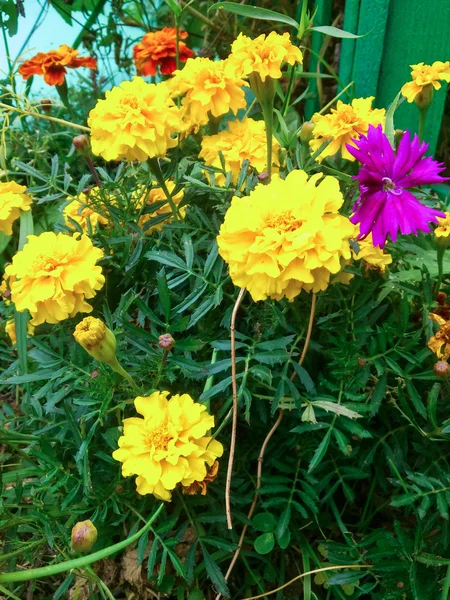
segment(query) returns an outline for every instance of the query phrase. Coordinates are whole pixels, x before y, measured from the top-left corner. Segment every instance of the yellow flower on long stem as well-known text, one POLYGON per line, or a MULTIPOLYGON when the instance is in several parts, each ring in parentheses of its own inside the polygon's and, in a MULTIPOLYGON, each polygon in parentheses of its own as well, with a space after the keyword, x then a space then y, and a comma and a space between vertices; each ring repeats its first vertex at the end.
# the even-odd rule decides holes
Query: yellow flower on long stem
POLYGON ((20 211, 29 211, 32 203, 32 198, 28 195, 24 193, 26 190, 26 186, 23 186, 13 181, 7 182, 0 182, 0 231, 6 235, 12 235, 12 228, 13 224, 20 216, 20 211))
POLYGON ((11 264, 6 267, 5 274, 9 279, 12 300, 15 304, 18 311, 30 310, 33 325, 38 325, 44 322, 55 323, 74 316, 80 312, 91 313, 92 307, 86 300, 94 297, 97 291, 103 287, 105 280, 100 267, 95 264, 103 257, 103 250, 94 247, 88 236, 76 234, 71 236, 60 233, 45 232, 38 236, 30 235, 22 250, 16 253, 11 264))
POLYGON ((206 434, 214 425, 214 417, 208 414, 205 406, 196 402, 187 394, 175 395, 168 399, 169 391, 157 391, 146 397, 137 397, 134 402, 136 410, 143 418, 136 417, 128 418, 123 421, 123 434, 118 441, 119 449, 113 453, 113 458, 122 463, 122 473, 124 477, 137 475, 136 484, 138 493, 142 495, 151 494, 160 499, 170 501, 172 492, 178 484, 187 487, 196 482, 204 481, 209 471, 208 467, 212 467, 217 459, 223 452, 222 444, 206 434))
POLYGON ((234 284, 249 291, 254 301, 263 300, 269 297, 279 300, 285 297, 292 301, 302 290, 316 292, 327 289, 331 274, 336 274, 341 268, 341 259, 351 259, 349 240, 355 229, 349 220, 338 212, 343 202, 338 180, 333 177, 316 174, 309 178, 305 172, 293 170, 282 180, 276 174, 270 184, 257 186, 248 197, 234 197, 226 214, 217 239, 220 254, 228 264, 231 278, 234 284))
POLYGON ((343 158, 351 161, 355 160, 346 147, 347 143, 354 146, 353 139, 359 139, 361 134, 367 135, 369 125, 385 125, 385 109, 372 109, 373 97, 355 99, 348 105, 339 100, 335 109, 331 109, 330 113, 323 115, 316 112, 311 119, 315 126, 312 132, 313 138, 309 143, 312 151, 316 152, 325 142, 329 142, 317 158, 319 162, 328 156, 332 156, 340 151, 343 158))
POLYGON ((437 61, 430 65, 426 65, 422 62, 415 65, 411 65, 411 75, 412 81, 405 83, 401 90, 402 95, 406 98, 409 103, 416 101, 417 96, 423 93, 425 88, 429 88, 431 92, 441 88, 441 81, 450 82, 450 61, 443 62, 437 61))

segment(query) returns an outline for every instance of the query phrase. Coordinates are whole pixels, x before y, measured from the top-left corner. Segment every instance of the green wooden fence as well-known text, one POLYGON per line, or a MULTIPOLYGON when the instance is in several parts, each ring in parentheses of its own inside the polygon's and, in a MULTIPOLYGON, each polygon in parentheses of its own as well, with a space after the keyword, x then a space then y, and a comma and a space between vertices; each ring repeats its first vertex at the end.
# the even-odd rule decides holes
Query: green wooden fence
MULTIPOLYGON (((347 31, 359 34, 369 34, 362 38, 342 40, 340 54, 339 77, 343 86, 354 80, 356 97, 375 96, 376 107, 388 107, 404 83, 410 80, 410 65, 422 62, 429 64, 437 60, 450 60, 450 0, 346 0, 343 27, 347 31)), ((428 113, 424 139, 431 144, 430 151, 434 152, 438 137, 444 108, 447 86, 443 83, 441 90, 435 93, 434 101, 428 113)), ((396 113, 395 126, 402 129, 417 130, 418 112, 416 106, 404 102, 396 113)), ((314 7, 317 11, 315 25, 329 25, 336 16, 332 11, 332 0, 315 0, 314 7)), ((313 34, 311 50, 319 54, 323 38, 318 34, 313 34)), ((308 101, 306 108, 307 119, 318 107, 317 97, 308 101)), ((315 70, 318 61, 313 58, 309 70, 315 70)))

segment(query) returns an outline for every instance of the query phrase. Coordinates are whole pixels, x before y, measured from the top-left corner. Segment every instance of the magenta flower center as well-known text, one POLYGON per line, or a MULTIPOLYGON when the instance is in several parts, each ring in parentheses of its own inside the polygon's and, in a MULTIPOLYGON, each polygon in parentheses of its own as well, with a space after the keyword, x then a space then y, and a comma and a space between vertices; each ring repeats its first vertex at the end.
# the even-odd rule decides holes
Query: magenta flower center
POLYGON ((392 181, 389 177, 384 177, 382 178, 383 186, 383 191, 386 191, 398 196, 402 194, 403 190, 402 188, 397 186, 396 183, 392 181))

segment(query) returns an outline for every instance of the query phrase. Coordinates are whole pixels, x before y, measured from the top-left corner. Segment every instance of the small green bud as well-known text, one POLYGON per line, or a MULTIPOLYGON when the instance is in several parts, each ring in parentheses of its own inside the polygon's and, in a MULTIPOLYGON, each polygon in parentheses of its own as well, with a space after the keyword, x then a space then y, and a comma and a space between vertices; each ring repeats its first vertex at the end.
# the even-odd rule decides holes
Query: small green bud
POLYGON ((79 522, 73 527, 71 535, 71 545, 73 550, 79 552, 88 552, 91 550, 97 539, 97 530, 93 523, 89 520, 79 522))
POLYGON ((309 141, 313 139, 313 131, 315 127, 314 123, 310 121, 307 121, 302 125, 299 136, 302 143, 309 143, 309 141))

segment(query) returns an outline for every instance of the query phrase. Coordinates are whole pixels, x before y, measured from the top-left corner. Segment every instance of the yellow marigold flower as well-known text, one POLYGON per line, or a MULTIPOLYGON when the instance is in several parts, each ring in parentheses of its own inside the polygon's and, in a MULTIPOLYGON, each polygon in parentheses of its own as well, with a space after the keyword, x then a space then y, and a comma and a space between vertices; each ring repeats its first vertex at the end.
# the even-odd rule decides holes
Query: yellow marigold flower
MULTIPOLYGON (((258 173, 267 171, 266 129, 264 121, 256 121, 250 118, 245 118, 242 122, 237 120, 229 122, 227 130, 222 131, 215 135, 203 137, 199 157, 203 159, 207 165, 222 169, 222 165, 219 155, 221 151, 225 162, 225 170, 232 173, 232 182, 236 185, 244 160, 249 160, 251 165, 258 173)), ((279 158, 280 145, 274 136, 272 145, 273 157, 273 171, 276 172, 279 165, 279 158)), ((220 186, 225 184, 226 176, 218 172, 215 176, 215 183, 220 186)))
POLYGON ((359 139, 361 134, 367 135, 369 125, 376 126, 380 124, 384 127, 385 121, 385 109, 372 109, 373 97, 354 99, 351 104, 345 104, 339 100, 335 109, 331 109, 330 113, 323 115, 317 113, 313 115, 312 121, 315 125, 313 132, 313 138, 309 143, 313 152, 317 151, 324 142, 330 141, 327 147, 322 151, 317 160, 321 161, 325 157, 335 155, 340 149, 343 158, 352 161, 356 160, 346 149, 346 144, 355 145, 351 139, 359 139))
POLYGON ((447 359, 450 357, 450 321, 447 321, 440 316, 434 313, 429 313, 429 318, 438 323, 439 327, 438 331, 429 339, 428 344, 429 349, 436 354, 437 357, 447 359))
MULTIPOLYGON (((13 345, 16 344, 17 340, 15 321, 14 317, 12 317, 7 320, 5 327, 5 331, 9 337, 13 345)), ((27 323, 27 331, 28 335, 34 335, 35 328, 29 320, 27 323)))
POLYGON ((425 65, 423 62, 415 65, 410 65, 412 70, 411 75, 412 81, 406 83, 402 86, 401 93, 407 100, 410 103, 414 102, 417 96, 423 92, 428 85, 438 91, 441 87, 440 81, 450 82, 450 61, 443 62, 437 61, 430 65, 425 65))
POLYGON ((217 239, 220 254, 228 264, 232 280, 236 286, 246 288, 256 302, 270 297, 279 300, 286 296, 290 301, 303 290, 316 292, 327 289, 331 275, 341 270, 341 258, 349 259, 351 255, 348 239, 353 235, 354 227, 347 218, 337 213, 344 200, 335 177, 316 174, 309 178, 305 172, 297 170, 288 174, 284 181, 275 175, 269 185, 259 185, 246 197, 234 197, 226 214, 217 239))
POLYGON ((76 234, 72 237, 61 233, 45 232, 38 236, 32 235, 28 236, 28 243, 12 258, 12 263, 6 267, 5 272, 11 283, 11 299, 15 304, 18 311, 29 310, 32 317, 32 325, 38 325, 44 322, 55 323, 74 316, 80 312, 92 312, 92 307, 86 300, 94 297, 97 291, 103 287, 105 279, 96 263, 103 255, 103 250, 94 247, 88 236, 76 234))
POLYGON ((71 202, 66 205, 63 211, 66 226, 75 231, 75 228, 71 220, 76 222, 85 234, 89 233, 88 221, 90 224, 92 232, 94 233, 99 224, 104 225, 108 224, 108 219, 101 215, 94 209, 95 205, 92 201, 98 196, 99 188, 94 186, 87 194, 83 192, 76 197, 71 197, 67 199, 71 202))
POLYGON ((437 217, 438 225, 434 231, 435 236, 437 244, 445 248, 450 247, 450 212, 445 212, 445 218, 437 217))
POLYGON ((106 160, 135 160, 143 162, 150 158, 163 157, 169 149, 177 145, 176 134, 180 133, 184 127, 181 118, 182 112, 172 100, 168 86, 164 84, 149 84, 139 77, 134 77, 132 81, 125 81, 118 86, 107 92, 104 100, 99 100, 89 115, 88 124, 91 129, 91 145, 93 153, 102 157, 106 160))
POLYGON ((281 67, 286 63, 290 65, 297 63, 302 63, 303 57, 300 49, 292 44, 289 34, 285 33, 281 35, 273 31, 267 35, 263 34, 254 39, 252 39, 240 33, 232 45, 229 60, 237 75, 241 77, 250 75, 252 73, 258 73, 263 83, 267 77, 274 79, 278 79, 282 77, 281 67))
POLYGON ((188 394, 175 395, 168 399, 169 392, 165 391, 161 392, 157 391, 146 397, 137 397, 134 402, 136 410, 143 418, 135 417, 124 419, 124 435, 118 439, 119 449, 113 453, 113 458, 122 462, 122 473, 124 477, 137 475, 136 482, 138 494, 152 494, 162 500, 171 501, 171 492, 177 485, 190 486, 196 481, 204 481, 209 469, 223 452, 222 444, 205 434, 214 426, 214 417, 208 414, 205 406, 195 402, 188 394))
MULTIPOLYGON (((145 234, 151 234, 163 228, 165 224, 173 220, 173 214, 170 206, 162 189, 160 187, 154 188, 142 195, 140 200, 138 206, 142 207, 165 201, 164 205, 151 212, 142 215, 139 219, 138 224, 141 229, 143 229, 145 234), (147 228, 145 228, 145 224, 149 221, 160 215, 167 215, 166 219, 147 228)), ((178 193, 171 196, 177 208, 184 196, 184 191, 182 188, 178 193)), ((169 192, 171 195, 176 186, 173 181, 166 181, 166 185, 169 192)), ((186 211, 186 207, 182 207, 179 210, 180 217, 184 218, 186 211)))
POLYGON ((231 111, 236 114, 239 109, 245 108, 246 104, 245 94, 242 88, 246 83, 240 78, 235 76, 234 71, 229 66, 227 61, 214 61, 207 58, 189 58, 183 69, 175 72, 173 78, 167 82, 174 95, 184 95, 182 102, 184 113, 184 118, 191 128, 195 125, 198 129, 199 125, 207 124, 210 116, 219 117, 231 111))
POLYGON ((32 200, 30 196, 24 193, 26 190, 26 186, 20 185, 13 181, 8 182, 0 182, 0 231, 6 235, 12 235, 12 226, 15 220, 19 218, 21 210, 26 211, 30 210, 32 200))
MULTIPOLYGON (((377 270, 381 273, 385 272, 387 266, 392 263, 392 255, 384 249, 374 246, 371 233, 363 239, 357 240, 360 233, 359 224, 355 228, 352 238, 356 241, 359 248, 359 253, 355 252, 354 248, 351 246, 352 259, 348 261, 343 261, 342 267, 351 264, 352 261, 362 260, 365 265, 367 270, 372 268, 377 270)), ((354 278, 354 274, 343 270, 333 279, 333 283, 341 283, 348 284, 354 278)))

